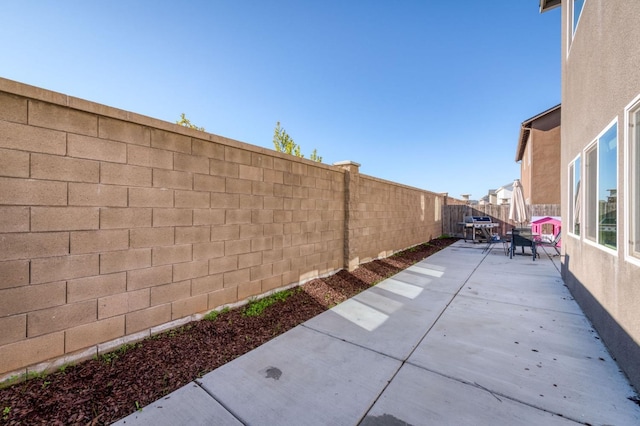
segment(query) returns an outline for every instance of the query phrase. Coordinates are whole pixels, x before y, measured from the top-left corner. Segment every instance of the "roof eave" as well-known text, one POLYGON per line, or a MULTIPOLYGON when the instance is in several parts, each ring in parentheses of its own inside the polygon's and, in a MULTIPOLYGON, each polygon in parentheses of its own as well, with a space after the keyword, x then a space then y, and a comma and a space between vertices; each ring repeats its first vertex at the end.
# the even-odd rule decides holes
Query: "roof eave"
POLYGON ((540 13, 543 13, 555 8, 561 6, 561 0, 540 0, 540 13))

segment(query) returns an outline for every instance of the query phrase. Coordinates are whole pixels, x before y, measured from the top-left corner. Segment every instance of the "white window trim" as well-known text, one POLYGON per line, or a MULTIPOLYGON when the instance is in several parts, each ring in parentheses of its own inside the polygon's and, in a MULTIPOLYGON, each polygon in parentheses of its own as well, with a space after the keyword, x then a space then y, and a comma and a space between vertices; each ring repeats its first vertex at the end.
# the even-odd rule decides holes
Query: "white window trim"
POLYGON ((631 155, 631 143, 634 142, 632 133, 630 131, 631 119, 631 113, 640 110, 640 93, 624 108, 624 166, 624 175, 623 179, 625 188, 624 207, 624 238, 625 246, 624 257, 626 261, 640 267, 640 259, 632 255, 629 246, 629 241, 631 241, 631 229, 630 225, 633 219, 631 210, 633 206, 630 201, 632 197, 632 185, 629 180, 631 169, 630 169, 632 160, 631 155))
POLYGON ((584 3, 579 17, 574 27, 573 23, 574 21, 574 0, 569 0, 567 3, 568 7, 567 16, 567 37, 566 56, 568 57, 578 26, 588 0, 584 0, 584 3))
MULTIPOLYGON (((605 246, 599 242, 599 233, 596 229, 596 240, 594 241, 586 237, 586 222, 585 225, 584 233, 581 228, 581 234, 585 234, 584 242, 589 245, 595 247, 618 258, 619 244, 616 244, 616 248, 615 250, 605 246)), ((598 135, 583 151, 584 157, 586 159, 586 152, 595 145, 597 150, 599 150, 598 144, 601 137, 614 125, 618 125, 618 116, 608 124, 604 128, 598 135)), ((620 208, 619 210, 620 197, 617 197, 616 203, 617 203, 616 211, 617 213, 616 224, 617 228, 616 237, 618 240, 620 229, 619 222, 620 208)), ((596 181, 599 191, 600 177, 600 164, 599 157, 600 153, 598 151, 598 159, 596 177, 596 181)), ((582 205, 584 208, 581 214, 584 214, 586 219, 586 184, 584 189, 585 189, 582 205)), ((619 155, 620 143, 618 136, 619 132, 619 128, 618 126, 616 137, 618 138, 617 143, 617 158, 619 161, 619 155)), ((616 163, 616 186, 619 181, 619 173, 618 160, 616 163)), ((582 179, 587 177, 583 175, 582 179)))
MULTIPOLYGON (((584 221, 583 217, 584 211, 584 181, 583 183, 584 175, 580 169, 581 183, 581 187, 580 189, 582 192, 580 200, 580 211, 579 216, 581 228, 580 235, 574 233, 574 226, 573 217, 568 217, 567 235, 580 240, 584 234, 584 221)), ((571 166, 573 166, 573 176, 569 172, 568 194, 567 196, 568 202, 573 203, 573 199, 572 195, 575 196, 573 192, 574 188, 576 167, 576 160, 580 159, 580 168, 581 170, 583 165, 582 154, 577 154, 569 164, 568 170, 571 170, 571 166)))

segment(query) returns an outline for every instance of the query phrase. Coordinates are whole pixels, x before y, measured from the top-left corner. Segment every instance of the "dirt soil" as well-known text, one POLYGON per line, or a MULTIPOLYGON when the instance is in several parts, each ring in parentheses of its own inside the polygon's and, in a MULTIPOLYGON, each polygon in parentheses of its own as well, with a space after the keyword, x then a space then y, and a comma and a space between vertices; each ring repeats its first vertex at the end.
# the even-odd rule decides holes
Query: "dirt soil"
POLYGON ((109 424, 122 418, 249 351, 326 310, 455 242, 456 238, 442 238, 433 240, 387 258, 363 264, 353 272, 341 271, 327 278, 315 279, 292 291, 286 300, 274 303, 257 316, 246 316, 244 307, 222 312, 213 320, 204 319, 124 347, 95 359, 64 367, 46 375, 42 374, 29 380, 0 390, 0 425, 88 425, 109 424))

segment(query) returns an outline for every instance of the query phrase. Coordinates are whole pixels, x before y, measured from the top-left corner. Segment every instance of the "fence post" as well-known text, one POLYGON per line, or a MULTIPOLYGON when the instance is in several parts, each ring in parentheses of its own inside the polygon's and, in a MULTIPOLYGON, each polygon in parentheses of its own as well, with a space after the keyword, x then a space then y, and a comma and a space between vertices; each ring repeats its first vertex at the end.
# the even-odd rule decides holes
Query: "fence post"
POLYGON ((345 195, 344 208, 344 239, 343 243, 344 249, 344 255, 343 266, 349 271, 355 270, 359 265, 359 257, 357 245, 357 229, 358 215, 359 193, 359 170, 360 164, 352 161, 342 161, 334 163, 334 166, 339 166, 345 171, 344 178, 344 191, 345 195))

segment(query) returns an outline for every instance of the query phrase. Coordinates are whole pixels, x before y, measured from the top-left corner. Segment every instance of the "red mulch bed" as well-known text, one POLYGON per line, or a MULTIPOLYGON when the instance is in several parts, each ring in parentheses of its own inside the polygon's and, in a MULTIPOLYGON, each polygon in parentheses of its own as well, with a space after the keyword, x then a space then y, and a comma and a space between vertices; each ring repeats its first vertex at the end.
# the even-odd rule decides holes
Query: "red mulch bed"
POLYGON ((242 308, 220 313, 215 320, 201 320, 124 347, 100 358, 83 362, 0 390, 0 424, 17 425, 45 424, 50 425, 98 425, 109 424, 160 398, 324 311, 455 242, 456 238, 442 238, 433 240, 385 259, 373 261, 362 265, 353 272, 341 271, 327 278, 313 280, 294 290, 286 300, 270 305, 260 316, 245 316, 242 308))

